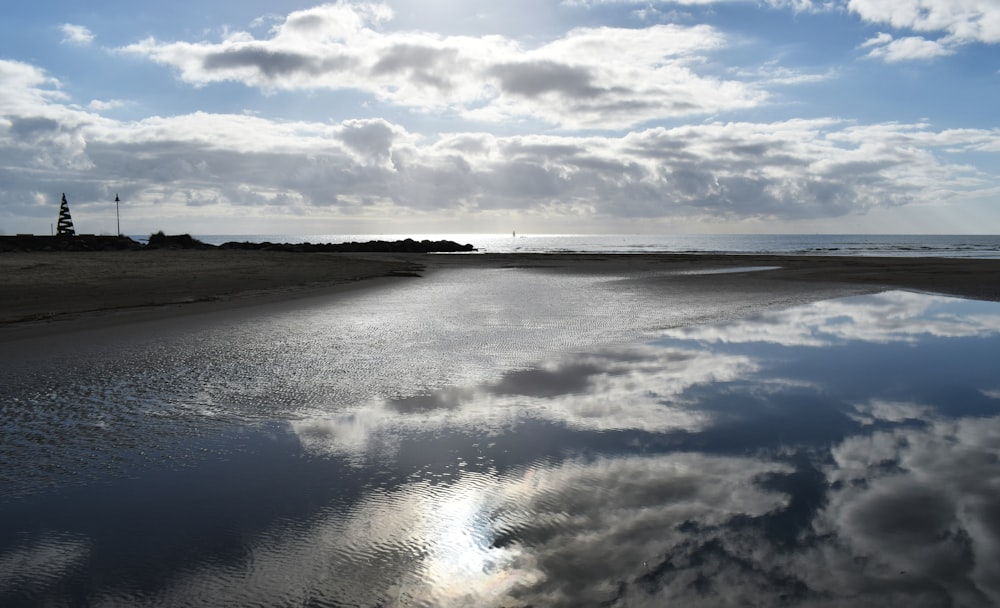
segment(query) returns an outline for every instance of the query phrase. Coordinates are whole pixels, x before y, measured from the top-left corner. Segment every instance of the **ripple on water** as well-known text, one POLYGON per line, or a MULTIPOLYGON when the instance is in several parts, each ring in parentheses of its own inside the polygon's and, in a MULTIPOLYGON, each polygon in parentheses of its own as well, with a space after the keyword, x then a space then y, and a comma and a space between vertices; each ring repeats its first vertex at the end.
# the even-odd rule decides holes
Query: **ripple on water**
MULTIPOLYGON (((0 575, 31 603, 30 588, 93 578, 77 571, 97 563, 109 583, 86 599, 101 605, 483 605, 499 597, 539 605, 589 605, 649 593, 676 592, 679 600, 707 600, 698 581, 712 581, 712 601, 759 592, 760 604, 781 602, 807 583, 815 597, 850 600, 879 588, 921 599, 909 572, 948 576, 934 594, 979 587, 993 593, 996 537, 989 525, 997 476, 997 383, 993 367, 1000 315, 968 306, 910 324, 906 306, 946 303, 912 293, 860 304, 835 302, 734 323, 675 330, 655 343, 547 357, 548 340, 573 342, 585 312, 541 326, 502 309, 489 311, 497 323, 452 327, 451 321, 395 318, 374 300, 364 309, 415 341, 411 350, 392 345, 384 328, 331 307, 262 319, 254 326, 218 324, 193 334, 171 335, 82 358, 64 357, 16 372, 0 367, 4 477, 61 486, 34 503, 75 518, 80 533, 57 535, 28 530, 2 546, 0 575), (119 499, 142 517, 105 518, 104 529, 92 522, 119 499), (504 338, 532 326, 543 335, 522 338, 534 367, 504 338), (82 470, 97 478, 103 465, 112 467, 98 485, 67 488, 82 470), (469 338, 447 351, 428 326, 469 338), (113 564, 99 563, 100 552, 117 543, 127 547, 113 564), (168 468, 195 465, 171 476, 151 465, 163 457, 168 468), (111 479, 130 467, 146 467, 135 479, 111 479), (354 331, 372 341, 362 349, 346 341, 354 331), (920 542, 933 550, 913 557, 920 542)), ((657 316, 629 304, 620 314, 636 327, 657 316)))
MULTIPOLYGON (((418 395, 442 386, 474 384, 495 377, 505 369, 527 365, 545 354, 616 339, 646 327, 664 310, 646 305, 638 293, 608 281, 608 277, 581 277, 508 270, 488 271, 438 272, 424 279, 332 300, 304 301, 296 308, 195 321, 178 321, 139 327, 120 336, 100 334, 100 339, 50 344, 43 352, 5 361, 0 371, 0 455, 8 465, 0 475, 3 492, 16 494, 46 485, 93 479, 154 455, 164 458, 177 436, 210 434, 229 423, 324 416, 348 411, 374 399, 418 395)), ((197 455, 173 454, 177 463, 197 455)))
POLYGON ((12 600, 28 602, 32 597, 44 590, 52 588, 87 567, 87 561, 91 552, 91 546, 87 538, 76 535, 60 533, 47 533, 39 538, 4 548, 0 554, 0 590, 4 590, 4 595, 12 600))

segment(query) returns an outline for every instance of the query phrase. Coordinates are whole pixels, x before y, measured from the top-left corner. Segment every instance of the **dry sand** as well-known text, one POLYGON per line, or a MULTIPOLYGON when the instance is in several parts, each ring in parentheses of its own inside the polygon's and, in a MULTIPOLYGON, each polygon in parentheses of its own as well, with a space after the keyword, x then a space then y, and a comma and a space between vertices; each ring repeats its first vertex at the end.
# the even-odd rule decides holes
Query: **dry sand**
POLYGON ((158 250, 152 251, 0 253, 0 339, 37 331, 58 331, 69 322, 98 318, 109 324, 121 319, 119 312, 176 314, 204 302, 216 307, 251 304, 266 299, 285 298, 353 285, 373 284, 365 279, 416 276, 449 268, 529 268, 543 272, 612 274, 625 280, 686 282, 694 288, 732 291, 828 291, 839 286, 847 292, 905 289, 1000 301, 1000 260, 744 255, 633 254, 478 254, 460 255, 374 254, 370 255, 209 250, 158 250), (757 267, 778 267, 767 271, 724 273, 718 271, 757 267))
POLYGON ((336 254, 211 250, 152 250, 144 251, 0 253, 0 323, 58 319, 82 314, 211 301, 221 301, 280 293, 286 296, 311 288, 348 284, 375 277, 410 274, 421 268, 406 260, 376 259, 336 254))

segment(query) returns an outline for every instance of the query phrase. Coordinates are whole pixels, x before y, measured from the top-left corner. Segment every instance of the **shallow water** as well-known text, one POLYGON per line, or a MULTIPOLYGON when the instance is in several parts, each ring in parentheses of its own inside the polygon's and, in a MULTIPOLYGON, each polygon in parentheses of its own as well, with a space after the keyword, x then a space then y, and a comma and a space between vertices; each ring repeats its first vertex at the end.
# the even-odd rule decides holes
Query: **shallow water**
POLYGON ((830 300, 700 325, 669 328, 695 311, 605 278, 499 271, 496 281, 457 271, 331 303, 321 301, 270 314, 254 312, 142 327, 120 338, 45 345, 4 362, 1 381, 0 604, 125 606, 424 605, 763 605, 995 605, 1000 597, 1000 305, 899 292, 830 300))

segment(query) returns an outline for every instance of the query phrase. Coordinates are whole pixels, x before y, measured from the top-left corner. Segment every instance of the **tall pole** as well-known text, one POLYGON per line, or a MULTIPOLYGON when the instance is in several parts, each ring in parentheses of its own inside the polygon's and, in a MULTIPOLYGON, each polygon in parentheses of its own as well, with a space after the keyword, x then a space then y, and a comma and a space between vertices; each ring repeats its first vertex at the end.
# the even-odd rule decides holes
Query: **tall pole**
POLYGON ((116 204, 116 212, 117 228, 117 232, 118 236, 121 236, 120 224, 119 203, 119 197, 117 192, 116 194, 115 202, 116 204))

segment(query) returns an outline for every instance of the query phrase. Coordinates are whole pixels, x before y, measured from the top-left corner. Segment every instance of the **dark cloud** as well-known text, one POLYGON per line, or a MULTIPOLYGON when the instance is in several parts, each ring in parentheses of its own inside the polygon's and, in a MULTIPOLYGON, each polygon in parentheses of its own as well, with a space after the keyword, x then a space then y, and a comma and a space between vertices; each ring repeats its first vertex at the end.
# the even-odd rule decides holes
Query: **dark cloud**
POLYGON ((33 140, 37 139, 41 137, 49 136, 62 130, 63 126, 60 122, 49 118, 35 117, 19 117, 10 121, 8 129, 9 133, 20 139, 33 140))
POLYGON ((296 13, 289 16, 285 22, 284 26, 290 30, 307 31, 320 31, 327 23, 327 18, 321 14, 311 13, 296 13))
POLYGON ((541 143, 530 141, 515 140, 506 143, 503 147, 504 153, 513 158, 523 157, 532 159, 545 158, 562 162, 574 162, 577 157, 586 154, 587 150, 584 146, 566 143, 541 143))
POLYGON ((513 206, 518 207, 535 203, 542 199, 551 199, 564 196, 573 189, 573 181, 557 167, 547 166, 536 159, 496 163, 483 177, 483 183, 488 189, 484 203, 489 207, 491 199, 503 206, 510 205, 509 198, 517 201, 513 206))
POLYGON ((353 121, 345 124, 339 136, 348 147, 372 159, 384 160, 389 157, 396 133, 388 122, 378 120, 372 121, 353 121))
POLYGON ((590 69, 570 66, 550 61, 535 61, 531 62, 501 64, 493 67, 489 73, 499 79, 501 88, 506 93, 532 98, 551 93, 556 93, 572 98, 591 98, 602 94, 602 89, 594 85, 594 75, 590 69))
POLYGON ((121 49, 179 69, 181 79, 198 84, 235 80, 268 89, 278 86, 286 90, 355 90, 401 107, 425 111, 447 110, 470 119, 497 122, 509 117, 529 118, 564 127, 616 129, 680 114, 695 114, 758 106, 768 95, 753 84, 700 75, 691 67, 700 64, 701 56, 722 46, 723 36, 708 27, 653 26, 640 29, 580 28, 531 50, 523 50, 518 42, 500 36, 444 37, 424 32, 390 32, 375 26, 392 16, 385 5, 338 3, 290 13, 270 38, 255 39, 243 33, 218 43, 161 43, 151 38, 121 49))
POLYGON ((905 162, 903 158, 890 159, 854 160, 827 163, 823 168, 822 173, 826 178, 846 178, 850 176, 858 180, 874 180, 882 171, 899 166, 905 162))
POLYGON ((230 49, 205 55, 202 61, 203 68, 208 71, 223 71, 242 68, 253 68, 269 79, 298 74, 308 74, 315 75, 343 70, 353 65, 354 60, 347 57, 326 57, 321 60, 305 54, 283 51, 276 51, 261 47, 244 47, 237 49, 230 49))
MULTIPOLYGON (((109 120, 76 107, 45 100, 45 76, 8 61, 7 73, 28 75, 7 82, 17 90, 0 118, 0 161, 6 170, 4 184, 8 214, 34 219, 29 202, 43 200, 53 190, 104 201, 108 192, 129 190, 130 201, 175 207, 217 202, 221 215, 238 214, 240 205, 262 206, 279 215, 308 215, 313 208, 359 217, 376 206, 401 218, 437 210, 473 217, 484 211, 529 211, 541 219, 580 218, 621 221, 684 218, 738 221, 745 219, 779 220, 841 217, 916 201, 934 202, 988 184, 988 178, 969 174, 968 167, 948 165, 944 159, 955 150, 980 148, 997 138, 994 133, 972 130, 936 133, 921 125, 884 124, 867 127, 826 120, 773 123, 718 123, 638 131, 619 136, 500 136, 479 132, 423 138, 383 119, 351 120, 338 124, 272 121, 248 116, 199 113, 125 123, 109 120)), ((305 55, 245 46, 241 51, 214 54, 210 62, 217 71, 251 68, 271 79, 324 68, 305 55)), ((415 44, 382 56, 384 76, 430 70, 452 60, 452 55, 415 44)), ((543 70, 511 77, 525 93, 543 94, 545 87, 536 79, 552 70, 571 76, 551 83, 558 95, 590 86, 586 72, 543 63, 543 70)), ((12 230, 38 230, 36 219, 12 230)))
POLYGON ((371 70, 372 74, 376 76, 406 75, 417 83, 445 91, 452 87, 448 75, 454 73, 459 54, 454 49, 444 49, 412 44, 397 44, 382 52, 371 70))

